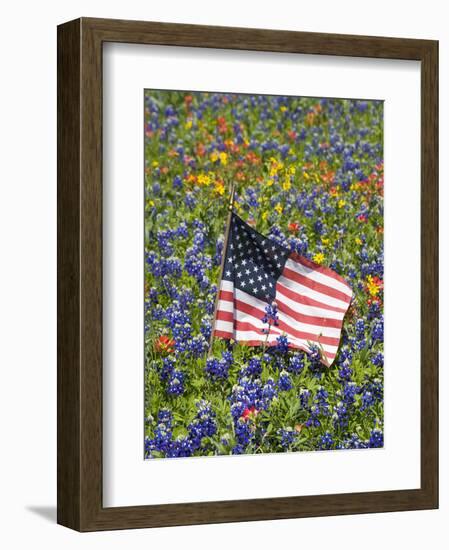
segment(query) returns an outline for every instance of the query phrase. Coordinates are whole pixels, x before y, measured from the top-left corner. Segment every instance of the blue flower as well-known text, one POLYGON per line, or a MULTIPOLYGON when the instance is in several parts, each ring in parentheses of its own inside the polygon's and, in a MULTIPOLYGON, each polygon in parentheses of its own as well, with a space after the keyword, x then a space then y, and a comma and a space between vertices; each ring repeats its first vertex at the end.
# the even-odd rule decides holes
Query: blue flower
POLYGON ((286 391, 290 390, 293 386, 290 376, 286 371, 282 371, 279 378, 278 382, 279 388, 282 391, 286 391))

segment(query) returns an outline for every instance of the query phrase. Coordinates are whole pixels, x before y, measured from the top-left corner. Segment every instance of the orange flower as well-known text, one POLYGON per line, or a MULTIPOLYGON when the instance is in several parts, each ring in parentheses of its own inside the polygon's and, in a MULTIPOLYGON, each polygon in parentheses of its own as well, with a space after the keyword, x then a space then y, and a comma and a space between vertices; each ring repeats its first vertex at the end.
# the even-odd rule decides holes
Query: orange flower
POLYGON ((155 344, 155 348, 157 352, 161 353, 165 353, 169 354, 174 352, 174 347, 175 343, 174 339, 172 339, 165 335, 161 335, 156 341, 155 344))
POLYGON ((290 222, 288 226, 288 230, 292 233, 296 233, 298 232, 300 227, 299 224, 295 222, 290 222))

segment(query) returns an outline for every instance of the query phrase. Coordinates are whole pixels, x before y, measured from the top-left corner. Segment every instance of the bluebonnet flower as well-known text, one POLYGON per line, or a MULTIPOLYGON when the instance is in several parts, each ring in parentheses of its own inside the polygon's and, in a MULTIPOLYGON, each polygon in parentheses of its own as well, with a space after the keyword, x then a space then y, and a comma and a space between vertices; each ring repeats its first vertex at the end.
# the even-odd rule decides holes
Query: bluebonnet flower
POLYGON ((263 318, 262 317, 262 322, 271 325, 278 326, 279 322, 277 306, 276 302, 271 302, 273 303, 269 304, 265 307, 265 314, 263 318))
POLYGON ((302 355, 296 354, 291 356, 287 367, 287 371, 293 374, 299 375, 303 370, 304 368, 304 355, 302 355))
POLYGON ((260 358, 256 357, 252 357, 249 361, 247 365, 242 368, 241 373, 242 376, 260 376, 262 372, 262 363, 260 358))
POLYGON ((277 345, 276 343, 276 350, 280 353, 284 354, 288 352, 288 344, 289 346, 288 340, 286 335, 281 335, 276 338, 277 345))
POLYGON ((325 434, 320 437, 319 440, 318 445, 320 449, 324 450, 328 450, 332 449, 334 445, 334 441, 332 436, 329 432, 325 432, 325 434))
POLYGON ((293 386, 291 379, 289 375, 286 371, 282 371, 279 378, 278 382, 279 388, 282 391, 286 391, 290 390, 293 386))
POLYGON ((365 410, 369 408, 375 403, 375 399, 373 395, 370 391, 366 390, 362 393, 362 403, 360 409, 361 411, 365 410))
POLYGON ((242 419, 238 419, 235 425, 235 435, 237 440, 239 444, 245 447, 250 443, 253 438, 253 431, 252 427, 250 423, 242 419))
POLYGON ((370 437, 368 445, 372 448, 378 448, 383 447, 384 442, 383 433, 380 429, 376 428, 371 431, 370 437))
POLYGON ((294 442, 297 434, 291 427, 290 428, 284 429, 279 429, 277 434, 281 436, 281 445, 284 449, 288 449, 294 442))
POLYGON ((183 372, 178 370, 173 370, 170 375, 168 384, 167 388, 167 392, 172 395, 179 396, 184 393, 184 381, 185 377, 183 372))
POLYGON ((230 363, 224 360, 219 360, 216 358, 209 358, 206 362, 205 372, 212 378, 215 379, 226 379, 228 376, 228 374, 230 363))
POLYGON ((302 408, 304 409, 308 409, 310 396, 311 395, 309 390, 304 388, 301 388, 299 394, 300 403, 302 408))

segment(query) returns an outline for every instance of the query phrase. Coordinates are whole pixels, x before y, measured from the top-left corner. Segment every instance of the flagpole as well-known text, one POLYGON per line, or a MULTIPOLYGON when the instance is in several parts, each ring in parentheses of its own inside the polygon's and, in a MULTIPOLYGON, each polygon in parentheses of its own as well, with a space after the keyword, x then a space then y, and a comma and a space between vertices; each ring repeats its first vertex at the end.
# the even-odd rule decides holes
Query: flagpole
POLYGON ((233 207, 235 192, 235 184, 233 181, 231 188, 229 200, 228 205, 228 214, 226 227, 225 231, 223 251, 221 261, 219 276, 217 287, 217 291, 215 300, 214 311, 212 322, 212 327, 209 344, 208 356, 210 356, 212 352, 212 346, 214 339, 214 330, 219 300, 219 294, 220 290, 221 282, 223 275, 226 254, 229 237, 233 207))

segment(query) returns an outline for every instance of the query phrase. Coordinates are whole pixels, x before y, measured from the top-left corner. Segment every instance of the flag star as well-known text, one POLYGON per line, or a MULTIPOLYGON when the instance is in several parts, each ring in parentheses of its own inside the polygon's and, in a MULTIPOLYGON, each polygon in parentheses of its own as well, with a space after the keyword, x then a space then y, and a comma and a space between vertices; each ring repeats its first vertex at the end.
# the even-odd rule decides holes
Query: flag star
POLYGON ((239 284, 243 287, 245 287, 246 284, 245 281, 243 281, 239 284))
POLYGON ((256 264, 253 269, 256 273, 257 272, 259 268, 258 267, 256 264))
POLYGON ((250 278, 252 279, 249 279, 249 282, 251 285, 254 284, 254 279, 250 278))
POLYGON ((231 242, 230 249, 233 250, 234 248, 234 246, 231 242))
POLYGON ((259 282, 262 281, 262 276, 259 275, 257 278, 257 279, 259 282))
POLYGON ((241 278, 242 277, 242 273, 240 272, 238 272, 237 275, 238 278, 241 278))
POLYGON ((272 282, 269 282, 269 286, 272 287, 273 286, 272 282))
POLYGON ((245 266, 247 262, 248 261, 244 260, 241 262, 243 266, 245 266))
POLYGON ((231 276, 231 271, 227 270, 226 272, 226 276, 229 277, 231 276))
POLYGON ((274 256, 275 261, 276 260, 278 259, 278 255, 276 253, 274 256))
POLYGON ((250 269, 246 269, 245 271, 246 275, 249 275, 250 273, 250 269))
POLYGON ((243 245, 241 242, 238 244, 238 248, 241 249, 243 245))
POLYGON ((272 246, 271 250, 274 251, 276 250, 276 246, 272 246))
POLYGON ((233 261, 233 257, 229 257, 228 260, 229 263, 232 263, 233 261))
POLYGON ((258 290, 256 286, 254 287, 253 288, 253 292, 256 293, 258 292, 258 290))
POLYGON ((262 291, 265 291, 267 287, 265 286, 267 285, 262 285, 261 287, 262 291))
POLYGON ((281 267, 281 263, 279 262, 276 264, 279 269, 281 267))
POLYGON ((265 278, 268 278, 268 274, 266 273, 264 273, 265 278))

